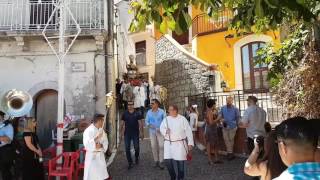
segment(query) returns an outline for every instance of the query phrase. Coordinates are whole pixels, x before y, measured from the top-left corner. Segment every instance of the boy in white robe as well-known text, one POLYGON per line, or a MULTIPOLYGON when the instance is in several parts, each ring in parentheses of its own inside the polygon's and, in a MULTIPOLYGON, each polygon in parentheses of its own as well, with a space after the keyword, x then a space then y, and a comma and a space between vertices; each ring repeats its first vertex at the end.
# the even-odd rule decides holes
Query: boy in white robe
POLYGON ((84 180, 104 180, 109 178, 109 176, 105 159, 105 155, 104 155, 108 148, 108 139, 106 134, 103 130, 102 128, 104 119, 104 115, 100 114, 96 114, 93 123, 84 131, 83 136, 83 142, 86 152, 85 160, 84 175, 84 180))
POLYGON ((172 104, 169 108, 169 116, 164 119, 161 124, 160 129, 161 134, 164 136, 164 157, 166 164, 168 170, 172 180, 178 179, 183 180, 185 175, 185 162, 187 159, 187 154, 191 151, 194 144, 193 135, 189 124, 187 120, 184 116, 178 114, 178 107, 172 104), (176 174, 174 166, 177 166, 177 172, 176 174))

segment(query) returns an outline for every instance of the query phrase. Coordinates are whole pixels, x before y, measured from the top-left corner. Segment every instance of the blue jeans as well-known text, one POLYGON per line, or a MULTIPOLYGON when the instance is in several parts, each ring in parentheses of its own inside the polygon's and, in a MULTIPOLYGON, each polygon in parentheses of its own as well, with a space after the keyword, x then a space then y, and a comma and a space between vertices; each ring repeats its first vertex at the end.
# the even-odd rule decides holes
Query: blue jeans
POLYGON ((133 142, 135 153, 135 160, 137 161, 139 158, 139 150, 140 152, 139 143, 139 134, 126 134, 124 137, 125 144, 125 148, 127 160, 129 164, 132 164, 133 163, 130 150, 131 144, 131 142, 133 142))
POLYGON ((182 180, 184 179, 185 171, 184 172, 185 168, 185 161, 179 161, 171 159, 166 159, 165 162, 166 165, 171 178, 171 180, 182 180), (177 166, 177 174, 174 167, 177 166))

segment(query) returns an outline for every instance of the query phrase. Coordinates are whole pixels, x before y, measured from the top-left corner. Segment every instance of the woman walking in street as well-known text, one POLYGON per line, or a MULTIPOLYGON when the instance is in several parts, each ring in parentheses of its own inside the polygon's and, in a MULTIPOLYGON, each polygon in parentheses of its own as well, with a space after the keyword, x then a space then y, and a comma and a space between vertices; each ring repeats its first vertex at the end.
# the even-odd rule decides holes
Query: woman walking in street
POLYGON ((195 141, 196 131, 197 133, 198 119, 198 114, 197 105, 192 105, 190 109, 191 111, 190 116, 189 114, 190 120, 190 126, 192 130, 193 136, 194 141, 195 141))
POLYGON ((183 180, 185 176, 185 161, 191 157, 190 153, 194 144, 192 133, 190 126, 186 118, 178 114, 178 107, 172 104, 169 108, 169 116, 164 119, 161 124, 160 129, 161 134, 164 136, 164 157, 167 168, 171 178, 171 180, 183 180), (177 174, 175 171, 175 166, 177 166, 177 174))
POLYGON ((24 145, 22 149, 23 167, 23 180, 44 180, 44 174, 42 162, 42 152, 40 147, 38 138, 36 134, 36 129, 37 123, 35 119, 30 117, 26 118, 24 131, 23 135, 24 139, 24 145))
POLYGON ((218 155, 218 130, 219 119, 218 118, 218 111, 215 106, 216 106, 216 104, 215 100, 211 99, 207 101, 207 109, 205 118, 206 122, 206 129, 205 133, 206 145, 207 153, 209 162, 208 162, 210 165, 223 163, 219 160, 218 155), (214 153, 214 157, 215 159, 213 162, 212 157, 212 153, 214 153))

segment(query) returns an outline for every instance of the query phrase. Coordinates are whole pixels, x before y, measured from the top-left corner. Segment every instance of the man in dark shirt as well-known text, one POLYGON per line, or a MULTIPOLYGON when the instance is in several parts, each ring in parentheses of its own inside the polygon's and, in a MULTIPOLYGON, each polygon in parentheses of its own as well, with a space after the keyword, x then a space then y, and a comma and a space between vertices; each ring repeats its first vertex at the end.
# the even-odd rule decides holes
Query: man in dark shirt
POLYGON ((118 106, 120 108, 122 108, 122 99, 121 90, 122 82, 118 77, 116 80, 116 94, 118 106))
POLYGON ((140 136, 142 140, 144 136, 143 131, 143 117, 140 113, 135 111, 134 108, 134 104, 132 101, 128 101, 128 110, 123 113, 121 120, 120 130, 121 134, 121 140, 124 135, 124 139, 126 155, 129 164, 128 169, 130 169, 133 167, 133 163, 130 150, 131 143, 132 141, 134 146, 135 152, 135 161, 137 165, 139 162, 139 150, 140 152, 139 145, 139 136, 140 136))

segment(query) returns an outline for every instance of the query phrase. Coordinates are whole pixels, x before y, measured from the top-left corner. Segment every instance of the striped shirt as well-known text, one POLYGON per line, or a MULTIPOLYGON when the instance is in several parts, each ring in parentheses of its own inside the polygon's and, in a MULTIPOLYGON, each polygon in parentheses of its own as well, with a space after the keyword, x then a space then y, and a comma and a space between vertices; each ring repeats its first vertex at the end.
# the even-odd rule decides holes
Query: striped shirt
POLYGON ((320 163, 312 162, 308 162, 306 163, 297 163, 291 166, 278 177, 272 180, 320 180, 320 163))

